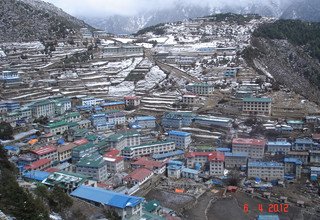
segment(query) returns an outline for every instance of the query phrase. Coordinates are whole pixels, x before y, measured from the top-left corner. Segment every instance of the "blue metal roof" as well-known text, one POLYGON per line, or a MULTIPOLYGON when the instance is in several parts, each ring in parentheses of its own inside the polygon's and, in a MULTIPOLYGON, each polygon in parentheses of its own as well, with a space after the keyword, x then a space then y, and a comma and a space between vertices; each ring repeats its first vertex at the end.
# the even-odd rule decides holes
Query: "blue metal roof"
POLYGON ((235 153, 225 152, 224 155, 228 157, 248 157, 248 153, 242 152, 235 153))
POLYGON ((295 142, 295 144, 313 144, 314 143, 312 139, 306 138, 299 138, 301 139, 296 139, 295 142))
POLYGON ((279 220, 280 219, 278 215, 259 215, 257 219, 258 220, 279 220))
POLYGON ((155 120, 156 120, 156 118, 152 116, 139 116, 135 117, 135 120, 138 121, 155 120))
POLYGON ((4 149, 10 151, 8 150, 13 151, 18 151, 19 149, 19 147, 13 146, 5 146, 4 149))
POLYGON ((108 206, 120 208, 130 207, 134 207, 144 201, 144 198, 126 195, 124 194, 102 189, 103 188, 84 186, 82 185, 72 192, 70 195, 78 198, 87 200, 99 203, 101 203, 108 206))
POLYGON ((298 165, 302 165, 302 161, 301 161, 297 158, 285 158, 284 161, 286 163, 294 163, 298 165))
POLYGON ((21 175, 25 178, 26 178, 38 181, 42 181, 46 179, 51 173, 37 170, 32 171, 26 172, 21 175))
POLYGON ((267 146, 277 146, 290 147, 291 145, 291 143, 286 141, 269 141, 268 143, 267 141, 267 146))
POLYGON ((175 151, 170 152, 159 154, 153 154, 153 159, 160 160, 158 159, 163 159, 179 155, 183 155, 184 153, 184 151, 182 150, 177 150, 175 151))
POLYGON ((169 165, 174 165, 183 166, 183 162, 175 160, 171 160, 166 163, 169 165))
POLYGON ((277 167, 282 168, 283 166, 283 164, 282 163, 272 162, 260 162, 256 161, 254 162, 250 162, 248 163, 248 167, 277 167))
POLYGON ((119 102, 110 102, 101 104, 102 107, 106 106, 119 105, 125 104, 125 102, 121 101, 117 101, 119 102))
POLYGON ((197 170, 188 168, 184 167, 184 169, 183 167, 181 171, 183 172, 195 174, 198 174, 200 172, 197 170))
POLYGON ((190 133, 181 131, 172 130, 167 133, 170 135, 172 135, 185 137, 192 135, 190 133))

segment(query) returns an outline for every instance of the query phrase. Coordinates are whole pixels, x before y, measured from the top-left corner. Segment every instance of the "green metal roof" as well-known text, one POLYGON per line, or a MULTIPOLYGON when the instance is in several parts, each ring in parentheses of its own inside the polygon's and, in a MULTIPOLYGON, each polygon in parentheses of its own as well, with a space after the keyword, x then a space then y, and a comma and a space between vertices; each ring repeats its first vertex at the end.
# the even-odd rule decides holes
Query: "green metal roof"
POLYGON ((93 154, 89 156, 86 156, 82 157, 76 165, 77 166, 85 167, 98 168, 105 166, 106 163, 102 156, 99 154, 93 154))
POLYGON ((78 152, 83 151, 84 151, 88 149, 90 149, 96 147, 96 145, 95 144, 90 142, 91 143, 89 143, 82 145, 79 146, 75 148, 73 148, 73 151, 80 151, 78 152))
POLYGON ((243 98, 243 101, 246 102, 264 102, 262 103, 272 102, 272 99, 270 98, 243 98))
POLYGON ((64 118, 68 118, 77 117, 81 116, 79 112, 70 112, 72 113, 67 113, 64 117, 64 118))
POLYGON ((153 212, 160 207, 160 202, 157 200, 152 200, 148 202, 143 204, 143 209, 148 212, 153 212))
POLYGON ((122 150, 127 151, 129 151, 136 148, 142 148, 142 147, 155 145, 162 144, 170 143, 174 143, 174 141, 166 140, 164 141, 160 141, 144 144, 138 145, 127 147, 126 147, 122 150))
POLYGON ((56 121, 58 122, 50 123, 45 127, 49 127, 50 129, 54 128, 68 125, 68 123, 64 121, 56 121))
POLYGON ((140 133, 134 130, 128 130, 130 131, 125 131, 119 132, 109 136, 108 139, 110 141, 115 142, 121 140, 123 138, 125 138, 131 136, 136 136, 140 135, 140 133))

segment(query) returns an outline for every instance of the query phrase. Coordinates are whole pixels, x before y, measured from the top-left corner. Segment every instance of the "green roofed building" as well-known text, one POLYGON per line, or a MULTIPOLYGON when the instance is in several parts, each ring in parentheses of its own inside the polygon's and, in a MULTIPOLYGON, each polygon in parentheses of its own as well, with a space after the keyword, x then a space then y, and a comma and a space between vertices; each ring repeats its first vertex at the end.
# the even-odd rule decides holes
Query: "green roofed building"
POLYGON ((72 153, 72 160, 73 162, 77 162, 81 159, 80 158, 88 154, 91 154, 98 151, 98 146, 96 144, 89 142, 91 143, 89 143, 82 145, 79 146, 75 148, 73 148, 72 153))
POLYGON ((59 135, 63 134, 67 129, 68 131, 69 126, 67 122, 65 121, 57 121, 55 122, 47 124, 49 125, 44 126, 44 129, 46 133, 51 133, 55 135, 59 135))
POLYGON ((58 171, 60 172, 55 172, 49 175, 42 183, 49 186, 54 186, 56 185, 62 188, 67 192, 71 192, 75 189, 81 185, 88 185, 95 186, 97 182, 93 180, 89 177, 81 174, 68 172, 62 171, 58 171))
POLYGON ((242 103, 242 111, 244 114, 255 115, 271 115, 272 99, 270 98, 243 98, 242 103))
POLYGON ((135 130, 128 130, 124 131, 121 131, 109 136, 107 140, 108 140, 110 147, 113 148, 117 149, 121 151, 123 148, 138 145, 140 145, 140 133, 135 130))
POLYGON ((128 147, 125 147, 122 151, 122 155, 127 158, 132 159, 132 158, 144 156, 156 154, 166 153, 174 151, 176 147, 175 142, 171 141, 159 141, 157 142, 149 143, 145 144, 128 147))
POLYGON ((100 154, 96 153, 90 155, 82 157, 76 165, 76 172, 80 174, 86 175, 92 177, 94 180, 101 181, 107 180, 108 176, 107 168, 107 164, 106 162, 100 154))
POLYGON ((206 83, 191 83, 193 84, 188 84, 186 88, 189 91, 195 94, 202 95, 209 95, 213 94, 214 90, 214 86, 210 84, 206 83))

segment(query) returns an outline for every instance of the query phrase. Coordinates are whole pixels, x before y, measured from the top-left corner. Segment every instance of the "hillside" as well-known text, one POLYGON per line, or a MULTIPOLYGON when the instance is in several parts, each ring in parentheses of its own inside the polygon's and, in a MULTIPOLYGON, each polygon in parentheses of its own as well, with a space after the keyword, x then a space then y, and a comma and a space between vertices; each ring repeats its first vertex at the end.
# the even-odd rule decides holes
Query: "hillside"
POLYGON ((17 41, 27 41, 36 40, 40 38, 53 37, 62 38, 75 31, 76 31, 82 27, 91 27, 85 23, 69 15, 53 5, 42 1, 34 0, 2 0, 0 3, 0 42, 17 41))
POLYGON ((244 51, 244 56, 249 64, 261 72, 267 74, 271 74, 275 80, 291 89, 292 90, 317 103, 320 103, 320 45, 320 23, 309 23, 300 21, 286 20, 280 20, 273 23, 261 25, 253 34, 251 41, 251 46, 244 51))

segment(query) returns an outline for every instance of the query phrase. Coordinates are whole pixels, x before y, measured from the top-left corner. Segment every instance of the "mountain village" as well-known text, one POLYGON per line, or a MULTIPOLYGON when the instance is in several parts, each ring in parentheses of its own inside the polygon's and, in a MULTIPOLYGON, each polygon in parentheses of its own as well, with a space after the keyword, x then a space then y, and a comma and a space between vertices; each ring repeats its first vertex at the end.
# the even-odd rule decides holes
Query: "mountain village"
MULTIPOLYGON (((0 44, 0 125, 12 128, 12 138, 0 140, 10 159, 19 169, 19 185, 31 191, 39 184, 51 187, 58 185, 76 201, 85 207, 98 208, 105 207, 116 212, 120 219, 224 219, 227 214, 237 219, 301 219, 320 219, 319 201, 320 149, 320 106, 277 83, 270 72, 254 69, 247 65, 243 51, 249 45, 252 32, 261 24, 274 20, 254 15, 237 16, 230 14, 205 17, 146 28, 133 35, 114 35, 101 31, 82 28, 80 33, 62 40, 47 40, 26 43, 14 42, 0 44), (223 206, 229 208, 221 212, 223 206)), ((88 219, 104 219, 91 213, 88 219)))

